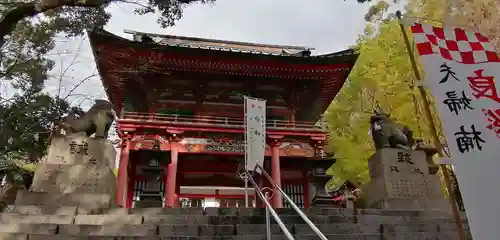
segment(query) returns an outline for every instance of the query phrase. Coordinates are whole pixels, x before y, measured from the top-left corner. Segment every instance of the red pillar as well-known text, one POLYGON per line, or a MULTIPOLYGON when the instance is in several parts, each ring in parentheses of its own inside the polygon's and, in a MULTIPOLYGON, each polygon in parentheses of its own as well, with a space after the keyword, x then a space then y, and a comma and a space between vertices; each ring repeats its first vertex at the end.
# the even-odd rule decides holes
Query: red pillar
POLYGON ((181 181, 182 173, 178 173, 177 175, 176 182, 176 186, 174 202, 174 207, 179 208, 181 207, 180 200, 179 201, 180 189, 181 181))
MULTIPOLYGON (((280 142, 276 141, 271 144, 272 151, 271 166, 271 177, 276 184, 281 188, 281 178, 280 159, 279 152, 280 142)), ((272 204, 273 208, 283 208, 283 203, 282 196, 279 191, 280 190, 274 189, 274 194, 272 200, 272 204)))
POLYGON ((127 198, 128 182, 128 173, 129 153, 129 149, 130 145, 128 139, 124 138, 122 141, 120 156, 118 173, 117 180, 117 184, 118 184, 116 200, 117 200, 117 204, 122 207, 126 207, 127 198))
POLYGON ((166 197, 166 206, 169 207, 174 207, 178 206, 177 201, 178 203, 178 197, 176 193, 177 168, 178 158, 178 149, 177 142, 171 142, 171 161, 168 166, 167 176, 166 197))

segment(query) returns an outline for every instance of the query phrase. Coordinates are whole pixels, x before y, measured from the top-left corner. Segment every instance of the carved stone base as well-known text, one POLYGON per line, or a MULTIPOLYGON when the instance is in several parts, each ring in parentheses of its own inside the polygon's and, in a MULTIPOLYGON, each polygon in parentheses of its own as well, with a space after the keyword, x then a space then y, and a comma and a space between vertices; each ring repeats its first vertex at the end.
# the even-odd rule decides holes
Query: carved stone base
POLYGON ((30 190, 36 192, 46 192, 69 193, 77 192, 96 193, 112 193, 117 191, 116 178, 110 168, 106 167, 98 167, 90 165, 76 164, 71 165, 67 164, 43 164, 37 168, 32 185, 30 190))
POLYGON ((414 210, 443 212, 445 214, 451 213, 451 208, 449 203, 444 197, 440 182, 437 176, 429 174, 427 159, 425 152, 399 149, 382 149, 372 156, 369 161, 370 174, 372 178, 371 183, 363 189, 365 189, 367 207, 372 208, 414 210))
MULTIPOLYGON (((451 205, 444 197, 440 189, 429 189, 425 192, 426 197, 417 197, 409 195, 400 197, 392 197, 388 196, 388 192, 386 186, 376 181, 369 184, 365 192, 367 197, 366 202, 368 208, 384 209, 403 210, 430 211, 441 212, 445 215, 451 214, 451 205)), ((428 184, 429 188, 441 187, 437 179, 431 180, 428 181, 435 183, 433 184, 428 184)))
MULTIPOLYGON (((75 197, 79 194, 86 194, 104 196, 107 200, 103 202, 103 208, 114 206, 117 187, 117 181, 112 169, 114 166, 116 151, 110 142, 100 139, 89 138, 83 134, 73 134, 68 136, 55 136, 48 151, 48 155, 46 161, 39 166, 35 172, 33 182, 29 192, 34 194, 39 193, 49 198, 59 198, 68 200, 73 205, 77 205, 80 200, 82 205, 87 204, 88 200, 75 197)), ((54 201, 46 200, 38 202, 41 204, 49 204, 54 201)), ((94 206, 94 207, 98 208, 101 206, 94 206)))

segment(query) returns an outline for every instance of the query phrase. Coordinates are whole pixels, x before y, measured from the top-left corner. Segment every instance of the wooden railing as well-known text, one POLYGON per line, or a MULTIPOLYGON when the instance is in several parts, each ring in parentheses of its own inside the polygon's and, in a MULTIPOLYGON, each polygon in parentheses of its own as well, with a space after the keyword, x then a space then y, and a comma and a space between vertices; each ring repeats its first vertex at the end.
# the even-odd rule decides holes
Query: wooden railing
MULTIPOLYGON (((209 126, 240 128, 244 126, 244 119, 242 118, 209 116, 169 114, 154 114, 134 112, 124 112, 120 120, 125 121, 129 121, 163 123, 186 125, 209 126)), ((280 120, 268 120, 266 124, 266 129, 293 129, 298 130, 321 131, 323 130, 322 126, 318 123, 314 122, 302 122, 300 121, 292 122, 280 120)))

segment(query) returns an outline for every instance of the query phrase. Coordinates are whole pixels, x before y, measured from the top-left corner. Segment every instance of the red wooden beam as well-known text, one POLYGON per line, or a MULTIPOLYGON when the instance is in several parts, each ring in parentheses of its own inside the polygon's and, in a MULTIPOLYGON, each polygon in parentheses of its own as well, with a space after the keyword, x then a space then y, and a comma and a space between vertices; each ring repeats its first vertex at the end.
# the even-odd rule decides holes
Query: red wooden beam
MULTIPOLYGON (((165 125, 165 123, 160 123, 148 122, 148 123, 131 120, 120 119, 116 122, 118 122, 118 129, 123 132, 131 132, 135 131, 140 128, 144 129, 146 128, 162 130, 158 132, 163 132, 169 130, 186 131, 209 132, 217 132, 230 133, 243 134, 244 132, 243 125, 241 128, 223 127, 218 127, 216 126, 212 127, 190 126, 173 126, 165 125)), ((292 129, 288 130, 266 130, 267 134, 272 135, 300 136, 313 137, 319 137, 321 138, 326 137, 327 133, 319 129, 316 131, 307 131, 299 129, 292 129)))
POLYGON ((180 160, 178 167, 178 171, 184 173, 205 173, 228 174, 236 174, 239 165, 237 161, 231 162, 226 162, 206 160, 188 160, 184 161, 180 160))
MULTIPOLYGON (((230 195, 212 194, 180 194, 178 195, 182 198, 201 199, 209 198, 224 199, 244 199, 245 197, 245 195, 230 195)), ((249 195, 249 199, 253 199, 254 197, 254 195, 249 195)))
POLYGON ((243 181, 239 179, 226 177, 221 175, 215 175, 211 177, 191 179, 184 177, 179 184, 181 184, 181 186, 208 186, 213 187, 211 186, 228 187, 244 187, 244 183, 243 181))
POLYGON ((172 63, 178 66, 183 65, 190 68, 204 64, 212 66, 216 65, 225 66, 235 69, 246 69, 250 70, 265 69, 272 69, 275 71, 284 71, 295 72, 315 76, 324 76, 325 72, 330 73, 345 68, 349 69, 353 67, 354 63, 314 63, 314 59, 307 63, 286 63, 278 61, 266 60, 255 60, 232 58, 224 58, 207 54, 202 54, 190 55, 180 52, 163 52, 150 49, 140 49, 128 46, 125 44, 118 44, 114 43, 113 45, 103 44, 98 44, 95 48, 101 52, 99 59, 104 62, 126 63, 127 61, 134 63, 138 60, 145 60, 154 63, 172 63), (112 61, 104 61, 108 59, 112 61))

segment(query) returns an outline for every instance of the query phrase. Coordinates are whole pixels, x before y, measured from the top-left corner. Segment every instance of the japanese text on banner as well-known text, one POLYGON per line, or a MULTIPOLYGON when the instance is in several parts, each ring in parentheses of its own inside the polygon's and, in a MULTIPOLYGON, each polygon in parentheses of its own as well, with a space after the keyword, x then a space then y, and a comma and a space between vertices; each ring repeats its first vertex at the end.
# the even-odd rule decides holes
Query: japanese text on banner
POLYGON ((500 234, 496 221, 500 213, 495 199, 500 199, 500 189, 495 183, 500 181, 498 170, 500 166, 500 101, 497 88, 500 76, 500 60, 487 38, 479 33, 467 32, 462 29, 445 29, 425 24, 414 23, 410 28, 415 38, 417 49, 426 73, 426 86, 430 88, 442 123, 463 198, 473 238, 477 240, 485 240, 500 234), (484 184, 495 184, 489 187, 484 184), (484 192, 485 187, 490 190, 484 192))
POLYGON ((247 146, 246 150, 246 168, 249 170, 253 170, 256 164, 262 165, 263 164, 266 146, 266 101, 247 97, 245 97, 246 117, 245 121, 246 127, 246 142, 247 146))

